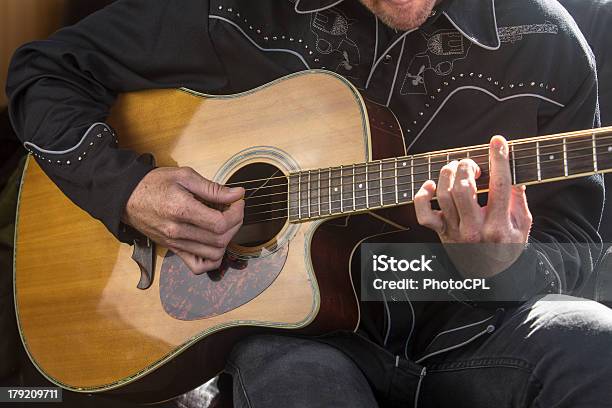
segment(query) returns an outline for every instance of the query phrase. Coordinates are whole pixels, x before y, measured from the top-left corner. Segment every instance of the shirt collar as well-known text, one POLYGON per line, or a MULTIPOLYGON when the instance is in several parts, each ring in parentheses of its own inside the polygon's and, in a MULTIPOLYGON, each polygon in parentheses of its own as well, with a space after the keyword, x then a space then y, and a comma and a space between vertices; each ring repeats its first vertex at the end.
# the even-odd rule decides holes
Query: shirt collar
POLYGON ((443 13, 455 28, 459 31, 472 42, 488 50, 496 50, 500 48, 501 42, 498 33, 498 29, 495 8, 495 0, 447 0, 449 3, 445 8, 443 13))
MULTIPOLYGON (((495 50, 499 49, 501 42, 499 38, 495 8, 495 0, 445 0, 439 8, 443 10, 443 13, 455 28, 463 34, 469 40, 485 49, 491 50, 495 50)), ((320 11, 330 8, 342 2, 344 0, 293 0, 295 4, 295 10, 297 13, 304 14, 320 11)))

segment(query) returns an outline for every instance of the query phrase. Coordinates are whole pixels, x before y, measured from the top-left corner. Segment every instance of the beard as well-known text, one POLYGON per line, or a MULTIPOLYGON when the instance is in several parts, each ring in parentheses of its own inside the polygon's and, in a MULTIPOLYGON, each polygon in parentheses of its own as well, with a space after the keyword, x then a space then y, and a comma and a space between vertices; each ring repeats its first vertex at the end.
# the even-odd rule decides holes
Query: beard
POLYGON ((437 0, 360 0, 362 4, 378 17, 384 24, 394 29, 404 31, 410 30, 421 26, 428 18, 437 2, 437 0))

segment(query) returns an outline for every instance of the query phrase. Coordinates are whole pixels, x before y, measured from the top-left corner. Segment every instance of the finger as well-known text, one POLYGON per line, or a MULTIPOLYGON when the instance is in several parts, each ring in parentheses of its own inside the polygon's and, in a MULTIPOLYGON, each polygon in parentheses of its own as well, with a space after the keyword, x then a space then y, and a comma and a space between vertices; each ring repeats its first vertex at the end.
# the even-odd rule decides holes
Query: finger
POLYGON ((237 225, 225 233, 218 235, 194 225, 182 223, 172 227, 173 234, 170 234, 166 231, 161 235, 165 235, 167 239, 177 239, 191 241, 201 244, 219 248, 225 248, 240 228, 242 225, 237 225))
POLYGON ((469 228, 480 224, 481 210, 477 200, 477 191, 476 178, 479 172, 479 167, 472 159, 464 159, 459 162, 455 176, 455 178, 451 192, 457 210, 459 215, 460 223, 460 228, 464 227, 469 228))
POLYGON ((244 210, 244 200, 239 200, 231 204, 227 210, 223 212, 209 207, 192 197, 187 197, 182 204, 186 209, 179 211, 175 211, 178 220, 191 224, 218 235, 224 234, 242 222, 244 210))
POLYGON ((197 242, 184 240, 173 240, 167 243, 168 247, 174 251, 180 251, 187 252, 205 259, 208 259, 213 261, 217 261, 223 258, 225 252, 225 248, 219 248, 201 244, 197 242))
POLYGON ((221 266, 221 261, 213 261, 202 258, 196 255, 190 254, 190 253, 178 250, 173 250, 183 261, 194 274, 198 275, 217 269, 221 266))
POLYGON ((436 192, 437 199, 443 214, 447 227, 451 229, 456 229, 459 224, 459 215, 453 199, 451 190, 455 180, 456 172, 458 165, 458 161, 452 161, 446 165, 440 170, 440 174, 436 192))
POLYGON ((242 224, 244 216, 245 200, 240 200, 233 203, 225 210, 222 213, 223 216, 229 229, 233 228, 238 225, 242 224))
POLYGON ((495 136, 491 139, 489 151, 490 173, 489 190, 489 194, 487 206, 488 210, 487 216, 494 220, 498 220, 507 219, 512 185, 508 155, 508 145, 505 139, 501 136, 495 136))
POLYGON ((204 200, 211 203, 226 204, 230 204, 241 199, 244 195, 244 189, 241 187, 230 188, 208 180, 203 177, 194 170, 189 168, 181 168, 181 177, 178 179, 181 185, 195 195, 204 200))
POLYGON ((526 188, 523 184, 518 186, 513 186, 510 201, 510 210, 515 227, 524 233, 528 233, 532 224, 533 218, 528 206, 526 192, 526 188))
POLYGON ((425 182, 415 196, 414 201, 415 210, 418 222, 421 225, 431 229, 441 235, 444 231, 444 223, 441 212, 432 210, 431 201, 436 193, 436 183, 430 180, 425 182))

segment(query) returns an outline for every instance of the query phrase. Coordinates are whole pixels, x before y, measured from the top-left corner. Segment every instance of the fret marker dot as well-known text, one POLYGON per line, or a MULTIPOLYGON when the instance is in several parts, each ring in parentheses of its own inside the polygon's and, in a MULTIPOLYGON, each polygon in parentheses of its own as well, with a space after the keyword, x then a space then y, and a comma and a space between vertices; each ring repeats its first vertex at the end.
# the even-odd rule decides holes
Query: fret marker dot
POLYGON ((407 197, 407 193, 403 193, 403 197, 406 198, 407 197))
POLYGON ((553 160, 554 159, 554 155, 550 155, 549 158, 549 160, 553 160))
POLYGON ((609 146, 607 149, 608 152, 612 152, 612 146, 609 146))
POLYGON ((363 184, 359 184, 358 187, 359 188, 363 188, 363 184))
POLYGON ((337 186, 335 189, 334 187, 334 191, 337 192, 338 190, 337 186))
POLYGON ((405 167, 407 165, 406 162, 403 162, 402 165, 403 166, 405 167))

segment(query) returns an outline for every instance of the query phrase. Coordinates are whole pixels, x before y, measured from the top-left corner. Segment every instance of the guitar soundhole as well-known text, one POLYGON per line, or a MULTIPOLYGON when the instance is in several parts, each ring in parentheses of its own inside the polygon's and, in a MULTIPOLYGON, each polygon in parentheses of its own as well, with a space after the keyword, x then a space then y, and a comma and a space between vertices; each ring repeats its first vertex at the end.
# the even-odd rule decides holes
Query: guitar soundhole
POLYGON ((281 170, 275 166, 267 163, 253 163, 242 167, 233 174, 226 183, 231 186, 239 186, 245 188, 245 208, 243 226, 233 239, 233 243, 245 247, 254 247, 262 245, 274 239, 283 228, 287 220, 287 178, 281 170))

